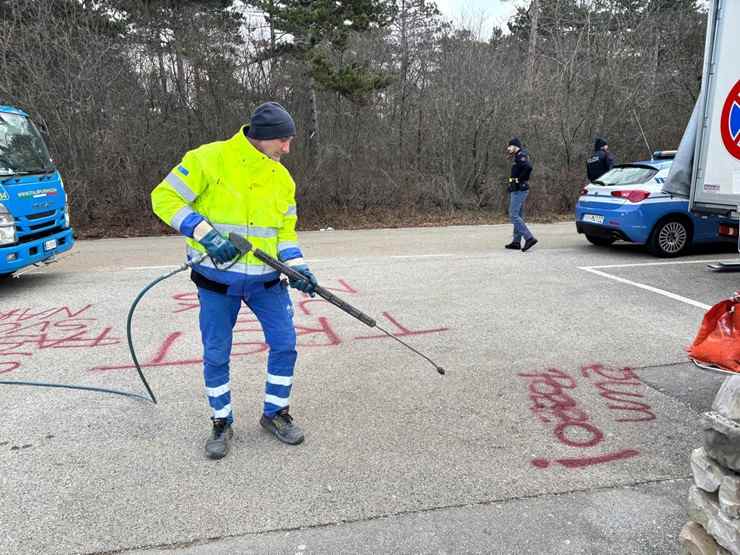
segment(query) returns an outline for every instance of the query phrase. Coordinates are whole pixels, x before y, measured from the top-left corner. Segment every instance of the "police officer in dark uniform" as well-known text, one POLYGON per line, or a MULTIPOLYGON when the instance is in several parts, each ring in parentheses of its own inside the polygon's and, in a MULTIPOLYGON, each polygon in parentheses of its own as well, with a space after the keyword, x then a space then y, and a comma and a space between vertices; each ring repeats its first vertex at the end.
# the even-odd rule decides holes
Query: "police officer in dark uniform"
POLYGON ((595 138, 594 153, 588 160, 586 165, 587 169, 587 175, 590 182, 594 182, 611 169, 614 164, 614 157, 608 150, 608 142, 602 138, 595 138))
POLYGON ((521 141, 515 137, 509 141, 507 149, 508 155, 514 159, 509 180, 508 191, 510 195, 509 210, 510 219, 514 227, 513 232, 513 240, 504 248, 517 250, 526 251, 535 245, 538 241, 532 234, 526 225, 523 218, 523 207, 529 191, 529 178, 533 168, 529 158, 528 152, 523 146, 521 141), (520 244, 523 237, 524 245, 520 244))

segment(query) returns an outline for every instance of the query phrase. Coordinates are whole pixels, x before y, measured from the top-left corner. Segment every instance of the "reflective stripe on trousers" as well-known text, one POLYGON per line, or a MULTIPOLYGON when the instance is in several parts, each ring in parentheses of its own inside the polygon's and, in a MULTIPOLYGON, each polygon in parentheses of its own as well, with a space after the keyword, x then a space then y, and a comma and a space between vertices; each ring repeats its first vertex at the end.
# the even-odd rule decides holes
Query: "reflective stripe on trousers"
POLYGON ((215 418, 227 418, 230 423, 234 421, 230 391, 230 359, 234 328, 242 301, 250 308, 260 322, 269 350, 263 412, 270 417, 289 404, 294 368, 297 356, 296 349, 296 335, 293 323, 293 308, 285 283, 280 283, 266 289, 263 283, 256 283, 247 292, 244 297, 230 296, 198 287, 200 306, 199 321, 203 345, 204 375, 207 397, 215 418))

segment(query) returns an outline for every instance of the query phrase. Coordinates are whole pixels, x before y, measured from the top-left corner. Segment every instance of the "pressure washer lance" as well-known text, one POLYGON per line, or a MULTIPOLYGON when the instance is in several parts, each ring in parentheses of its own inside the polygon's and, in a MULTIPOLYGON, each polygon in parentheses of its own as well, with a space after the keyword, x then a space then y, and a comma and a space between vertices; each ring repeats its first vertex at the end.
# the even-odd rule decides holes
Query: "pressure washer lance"
MULTIPOLYGON (((335 295, 323 287, 316 285, 314 289, 315 293, 346 313, 352 316, 371 328, 376 328, 431 363, 439 374, 444 375, 446 371, 431 359, 386 330, 379 326, 375 320, 361 311, 335 295)), ((253 248, 250 242, 239 234, 233 232, 229 234, 229 239, 241 253, 250 252, 259 260, 281 273, 292 279, 307 282, 307 278, 289 266, 277 260, 258 248, 253 248)))

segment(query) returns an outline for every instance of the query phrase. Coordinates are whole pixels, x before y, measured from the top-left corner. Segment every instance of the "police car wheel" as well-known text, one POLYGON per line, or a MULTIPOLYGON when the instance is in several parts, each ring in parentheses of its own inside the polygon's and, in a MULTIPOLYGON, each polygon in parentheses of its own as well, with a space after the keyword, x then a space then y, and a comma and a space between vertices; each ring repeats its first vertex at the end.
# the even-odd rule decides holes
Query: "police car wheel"
POLYGON ((682 219, 676 218, 671 218, 658 223, 652 232, 648 246, 649 251, 655 256, 668 258, 680 256, 686 251, 690 244, 691 240, 691 231, 688 222, 682 219))
POLYGON ((594 245, 599 246, 608 246, 614 243, 616 239, 612 238, 595 236, 586 234, 586 239, 594 245))

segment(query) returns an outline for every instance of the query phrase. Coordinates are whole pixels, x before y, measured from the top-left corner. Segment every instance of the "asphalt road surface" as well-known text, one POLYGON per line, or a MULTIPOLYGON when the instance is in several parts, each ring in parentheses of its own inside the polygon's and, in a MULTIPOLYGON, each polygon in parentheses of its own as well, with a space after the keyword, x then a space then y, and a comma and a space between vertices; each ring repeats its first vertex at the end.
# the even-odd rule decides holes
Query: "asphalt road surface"
MULTIPOLYGON (((258 427, 264 385, 265 347, 259 326, 245 307, 236 328, 232 367, 232 399, 236 420, 232 452, 220 462, 206 459, 203 448, 211 423, 203 389, 195 288, 184 272, 158 285, 142 300, 134 319, 134 343, 159 404, 103 393, 0 384, 0 553, 400 553, 675 554, 686 515, 690 452, 701 444, 697 415, 707 410, 724 377, 694 368, 685 354, 707 308, 739 289, 738 274, 715 274, 704 269, 707 261, 736 258, 731 249, 707 249, 678 260, 659 260, 628 244, 605 249, 589 245, 571 223, 532 226, 541 242, 527 253, 504 250, 511 226, 486 226, 302 233, 302 248, 320 282, 448 369, 441 377, 429 363, 321 300, 293 293, 300 350, 290 411, 306 432, 306 442, 296 448, 279 443, 258 427)), ((129 305, 143 286, 182 263, 184 248, 178 237, 80 241, 70 257, 0 284, 0 379, 75 384, 146 394, 129 360, 124 324, 129 305)))

